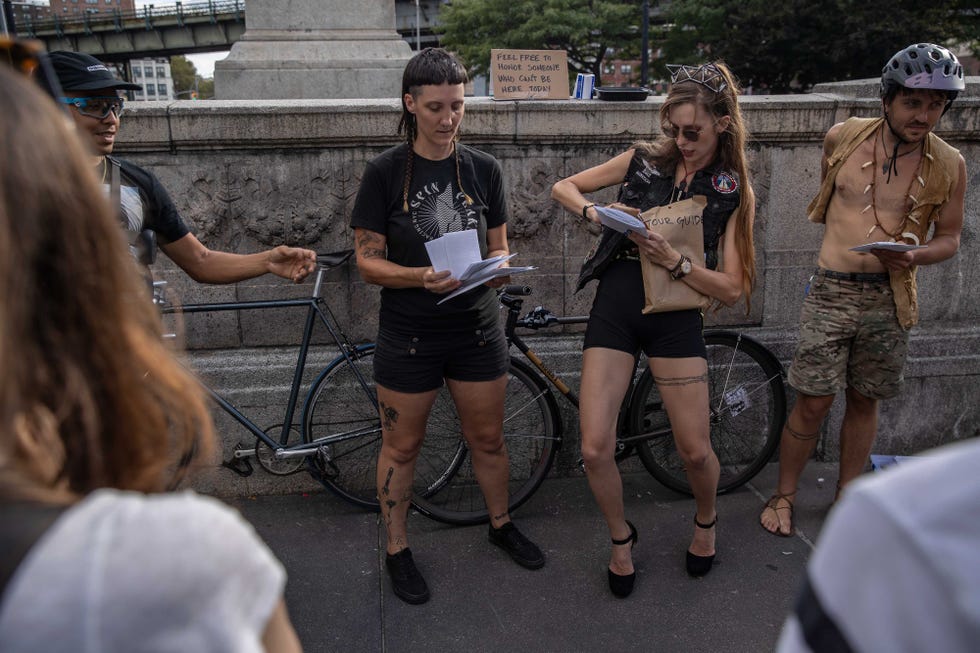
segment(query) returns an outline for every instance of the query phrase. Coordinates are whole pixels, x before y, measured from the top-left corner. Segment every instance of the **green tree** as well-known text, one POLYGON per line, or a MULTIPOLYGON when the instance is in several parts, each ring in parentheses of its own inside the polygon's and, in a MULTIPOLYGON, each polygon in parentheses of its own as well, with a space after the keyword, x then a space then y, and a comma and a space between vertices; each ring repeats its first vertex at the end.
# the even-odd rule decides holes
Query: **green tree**
POLYGON ((732 67, 744 85, 776 93, 807 91, 815 83, 879 76, 888 57, 908 44, 925 41, 945 44, 975 42, 979 29, 976 9, 968 8, 975 0, 933 0, 924 4, 921 0, 834 0, 825 3, 808 0, 674 0, 666 10, 668 25, 664 48, 665 59, 658 62, 661 72, 665 62, 691 63, 712 59, 723 59, 732 67))
POLYGON ((176 55, 171 57, 171 73, 174 85, 174 90, 177 97, 185 99, 189 96, 189 91, 195 90, 198 77, 196 66, 183 55, 176 55))
POLYGON ((491 49, 554 49, 567 51, 570 77, 580 72, 596 74, 597 86, 601 81, 602 62, 608 51, 618 51, 628 47, 636 48, 639 44, 641 19, 640 4, 634 0, 455 0, 440 10, 441 44, 458 55, 471 74, 488 74, 491 49))
POLYGON ((198 78, 198 99, 214 99, 214 80, 210 78, 198 78))

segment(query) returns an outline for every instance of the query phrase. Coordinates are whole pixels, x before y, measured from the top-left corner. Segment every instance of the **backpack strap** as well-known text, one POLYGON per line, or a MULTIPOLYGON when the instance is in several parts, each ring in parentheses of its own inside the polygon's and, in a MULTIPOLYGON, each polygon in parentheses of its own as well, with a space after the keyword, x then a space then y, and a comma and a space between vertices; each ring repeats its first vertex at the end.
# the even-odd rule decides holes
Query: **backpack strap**
POLYGON ((118 217, 127 236, 131 253, 135 259, 144 266, 149 266, 155 262, 156 254, 156 233, 150 229, 144 229, 138 232, 131 230, 129 222, 121 203, 121 163, 113 157, 106 155, 105 159, 110 168, 110 205, 118 210, 118 217))
POLYGON ((0 556, 0 598, 4 593, 10 580, 21 563, 31 549, 42 536, 69 507, 65 505, 57 505, 27 501, 2 501, 0 505, 0 556))

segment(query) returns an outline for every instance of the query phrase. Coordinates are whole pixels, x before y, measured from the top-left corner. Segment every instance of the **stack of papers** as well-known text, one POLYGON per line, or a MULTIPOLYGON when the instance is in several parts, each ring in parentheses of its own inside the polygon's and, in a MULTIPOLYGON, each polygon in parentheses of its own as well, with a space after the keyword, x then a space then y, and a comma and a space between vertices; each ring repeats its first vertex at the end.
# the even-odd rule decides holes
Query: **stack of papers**
POLYGON ((437 271, 449 270, 452 277, 462 282, 460 287, 437 302, 438 305, 494 278, 534 270, 535 266, 509 267, 500 267, 507 261, 514 257, 516 253, 482 259, 476 229, 457 232, 452 232, 425 243, 433 269, 437 271))
POLYGON ((850 251, 859 252, 869 252, 873 249, 879 249, 900 252, 904 252, 919 249, 926 248, 926 245, 916 245, 886 241, 879 241, 850 248, 850 251))
POLYGON ((594 208, 597 212, 602 225, 623 233, 631 232, 646 236, 647 232, 644 223, 637 217, 618 209, 596 205, 594 208))

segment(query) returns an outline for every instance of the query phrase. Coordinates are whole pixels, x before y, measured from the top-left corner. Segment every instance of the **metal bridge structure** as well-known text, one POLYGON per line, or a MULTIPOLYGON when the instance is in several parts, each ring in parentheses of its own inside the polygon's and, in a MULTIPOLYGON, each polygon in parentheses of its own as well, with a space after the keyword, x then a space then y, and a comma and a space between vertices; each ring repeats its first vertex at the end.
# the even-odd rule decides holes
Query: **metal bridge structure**
MULTIPOLYGON (((136 58, 169 57, 174 55, 226 51, 243 35, 246 25, 245 0, 197 0, 166 5, 146 5, 133 11, 117 11, 72 17, 55 16, 44 20, 19 20, 15 25, 18 36, 37 39, 43 42, 47 51, 68 50, 88 53, 104 61, 120 63, 136 58)), ((441 1, 433 0, 396 0, 396 29, 413 48, 437 45, 437 37, 433 31, 441 1)))

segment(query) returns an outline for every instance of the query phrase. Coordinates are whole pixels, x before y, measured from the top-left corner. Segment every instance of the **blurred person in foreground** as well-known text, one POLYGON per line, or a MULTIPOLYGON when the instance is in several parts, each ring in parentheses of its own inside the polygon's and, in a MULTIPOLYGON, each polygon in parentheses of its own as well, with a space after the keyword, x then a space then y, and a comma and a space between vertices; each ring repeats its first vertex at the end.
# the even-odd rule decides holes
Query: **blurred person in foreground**
POLYGON ((234 283, 270 273, 300 283, 316 268, 315 254, 312 250, 282 246, 251 254, 239 254, 210 250, 191 233, 166 190, 152 173, 112 154, 124 107, 124 100, 117 91, 141 89, 140 85, 116 79, 105 65, 90 55, 66 51, 54 51, 48 56, 65 96, 58 99, 66 106, 90 152, 90 160, 96 175, 107 188, 126 230, 134 256, 145 266, 153 262, 157 243, 168 257, 196 281, 215 284, 234 283))
POLYGON ((0 651, 96 653, 153 651, 292 652, 301 650, 283 603, 285 571, 246 521, 218 501, 188 492, 164 494, 190 460, 206 455, 213 446, 213 430, 198 382, 164 349, 160 323, 123 244, 123 236, 72 124, 28 79, 0 66, 0 270, 0 510, 0 651))
POLYGON ((838 492, 863 471, 878 430, 878 402, 901 393, 910 329, 918 321, 917 266, 939 263, 954 256, 959 248, 967 175, 963 156, 932 132, 965 84, 962 67, 950 50, 934 44, 920 43, 903 48, 888 60, 881 75, 881 118, 851 118, 832 127, 825 136, 821 189, 808 208, 808 220, 826 225, 822 243, 801 313, 799 342, 787 379, 798 395, 781 434, 778 485, 759 517, 764 529, 785 538, 793 533, 793 508, 800 476, 816 446, 822 424, 841 388, 845 391, 846 406, 840 432, 838 492), (928 245, 920 249, 894 251, 900 245, 928 245), (870 246, 870 252, 853 251, 855 246, 870 246))
POLYGON ((862 652, 917 653, 922 652, 965 653, 976 651, 980 637, 980 473, 980 442, 976 438, 937 449, 923 456, 859 480, 848 487, 826 522, 810 562, 794 610, 786 621, 778 647, 779 653, 846 651, 862 652))

